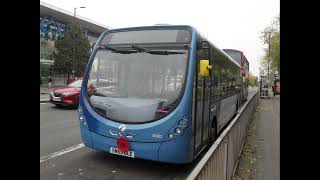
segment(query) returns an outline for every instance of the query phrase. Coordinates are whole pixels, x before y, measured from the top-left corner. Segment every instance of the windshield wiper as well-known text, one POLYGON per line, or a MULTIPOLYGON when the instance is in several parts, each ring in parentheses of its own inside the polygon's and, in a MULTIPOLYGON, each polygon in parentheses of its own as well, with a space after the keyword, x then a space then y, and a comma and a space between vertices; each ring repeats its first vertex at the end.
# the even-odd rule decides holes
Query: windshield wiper
POLYGON ((113 51, 113 52, 125 54, 137 53, 137 51, 122 50, 121 50, 114 48, 111 47, 107 45, 102 45, 98 46, 98 49, 105 49, 113 51))
POLYGON ((119 50, 111 47, 107 45, 100 45, 99 44, 98 49, 106 49, 116 52, 120 51, 119 50))
POLYGON ((134 44, 132 44, 131 47, 138 51, 126 50, 122 50, 110 47, 111 46, 106 45, 102 45, 98 46, 98 49, 105 49, 110 50, 117 53, 128 54, 140 52, 145 52, 151 54, 159 55, 163 55, 180 54, 184 54, 184 52, 172 51, 160 50, 154 51, 156 50, 150 50, 146 48, 144 48, 134 44))
POLYGON ((144 48, 134 44, 133 44, 130 46, 134 49, 138 50, 140 52, 145 52, 151 54, 159 55, 163 55, 178 54, 184 54, 184 52, 170 51, 164 51, 166 50, 158 51, 150 50, 146 48, 144 48))
POLYGON ((136 45, 134 44, 133 44, 130 46, 134 49, 138 50, 140 52, 145 52, 150 53, 150 50, 147 49, 136 45))
POLYGON ((161 50, 163 51, 152 51, 148 52, 151 54, 160 55, 165 55, 180 54, 184 54, 184 52, 171 51, 167 51, 161 50))

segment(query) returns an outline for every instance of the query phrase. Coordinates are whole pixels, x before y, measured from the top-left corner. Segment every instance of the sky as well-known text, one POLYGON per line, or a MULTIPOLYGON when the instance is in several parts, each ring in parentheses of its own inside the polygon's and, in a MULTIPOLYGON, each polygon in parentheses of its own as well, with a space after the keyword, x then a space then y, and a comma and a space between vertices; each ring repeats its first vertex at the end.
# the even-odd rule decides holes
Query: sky
POLYGON ((81 9, 77 9, 77 15, 90 19, 111 28, 119 28, 139 26, 145 26, 157 24, 190 25, 194 27, 211 42, 221 49, 229 48, 230 49, 237 49, 243 51, 250 64, 250 71, 254 76, 259 76, 259 62, 264 53, 264 49, 268 47, 260 40, 261 31, 271 23, 273 19, 280 14, 280 0, 160 0, 156 1, 148 0, 58 0, 41 0, 44 2, 72 12, 75 7, 85 6, 87 8, 81 9))

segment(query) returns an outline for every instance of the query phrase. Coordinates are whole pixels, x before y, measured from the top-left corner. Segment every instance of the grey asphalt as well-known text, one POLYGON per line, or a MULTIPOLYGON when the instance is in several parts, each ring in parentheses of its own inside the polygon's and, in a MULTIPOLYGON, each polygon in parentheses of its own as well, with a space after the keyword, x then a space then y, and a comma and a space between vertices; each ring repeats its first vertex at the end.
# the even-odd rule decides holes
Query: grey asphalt
POLYGON ((40 103, 50 102, 49 101, 50 99, 49 94, 40 94, 40 103))
POLYGON ((81 143, 80 133, 79 128, 79 124, 77 121, 77 109, 68 109, 58 108, 54 105, 50 103, 41 103, 40 106, 40 157, 54 152, 59 151, 77 144, 81 143))
POLYGON ((252 120, 255 121, 254 143, 253 141, 256 153, 256 162, 254 168, 253 180, 280 180, 280 96, 276 96, 275 98, 267 99, 261 99, 256 112, 257 117, 252 120))
MULTIPOLYGON (((112 155, 94 150, 84 147, 40 163, 40 179, 46 180, 55 179, 104 179, 128 179, 132 180, 137 179, 184 179, 192 169, 195 163, 187 165, 177 165, 167 164, 150 161, 129 158, 112 155)), ((62 150, 81 143, 80 133, 77 118, 76 110, 72 109, 67 109, 57 108, 49 103, 40 104, 40 157, 62 150)), ((254 93, 250 90, 249 97, 254 93)))

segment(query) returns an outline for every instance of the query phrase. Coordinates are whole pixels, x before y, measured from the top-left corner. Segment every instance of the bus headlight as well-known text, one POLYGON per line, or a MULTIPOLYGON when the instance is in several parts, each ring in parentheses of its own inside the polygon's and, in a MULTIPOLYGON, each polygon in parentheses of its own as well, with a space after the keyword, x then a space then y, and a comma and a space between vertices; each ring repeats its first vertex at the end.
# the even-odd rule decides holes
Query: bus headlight
POLYGON ((178 125, 182 126, 186 126, 187 124, 187 120, 186 119, 182 119, 178 121, 178 125))
POLYGON ((88 125, 85 118, 82 113, 79 113, 79 120, 81 124, 83 124, 88 130, 88 125))
POLYGON ((178 135, 179 134, 183 131, 179 128, 176 128, 175 131, 178 135))
POLYGON ((184 118, 185 117, 181 117, 176 121, 175 126, 172 127, 168 132, 168 139, 172 140, 173 139, 179 136, 182 136, 184 132, 184 129, 187 128, 189 122, 188 119, 184 118))
POLYGON ((79 120, 81 124, 83 124, 88 130, 88 126, 85 116, 83 115, 83 111, 81 106, 79 104, 78 108, 79 114, 79 120))
POLYGON ((174 134, 170 133, 168 135, 169 139, 170 139, 174 138, 174 134))

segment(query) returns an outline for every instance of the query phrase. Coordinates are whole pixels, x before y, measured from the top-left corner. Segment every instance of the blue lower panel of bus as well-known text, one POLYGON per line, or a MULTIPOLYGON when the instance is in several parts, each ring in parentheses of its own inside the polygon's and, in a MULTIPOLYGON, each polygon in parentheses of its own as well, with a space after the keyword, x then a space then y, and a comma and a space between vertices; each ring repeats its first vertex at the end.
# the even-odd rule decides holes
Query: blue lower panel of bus
MULTIPOLYGON (((134 151, 135 157, 136 158, 151 160, 164 162, 171 163, 188 163, 192 161, 193 157, 192 145, 191 143, 192 135, 191 128, 187 128, 182 135, 176 135, 174 140, 166 142, 153 143, 133 142, 129 142, 130 147, 129 151, 134 151)), ((104 151, 110 153, 110 147, 117 147, 116 143, 117 139, 115 139, 103 136, 90 131, 82 125, 80 125, 81 132, 81 136, 84 144, 88 147, 98 150, 104 151)))
MULTIPOLYGON (((130 146, 129 150, 132 151, 134 151, 135 157, 136 158, 146 159, 151 160, 157 160, 158 150, 161 143, 149 143, 133 142, 129 142, 129 146, 130 146)), ((92 136, 93 146, 92 148, 94 149, 101 150, 106 152, 110 152, 110 147, 117 147, 116 141, 118 140, 116 139, 110 138, 91 132, 92 136)))
MULTIPOLYGON (((110 152, 110 147, 117 147, 116 143, 117 139, 109 138, 95 133, 90 131, 82 125, 80 125, 81 133, 82 140, 85 145, 90 148, 107 152, 110 152)), ((129 151, 134 151, 135 157, 136 158, 138 158, 152 160, 158 161, 158 153, 159 147, 161 143, 149 143, 133 142, 129 142, 130 147, 129 151)))
POLYGON ((81 123, 80 122, 80 127, 81 137, 84 144, 88 147, 92 148, 92 141, 91 132, 81 123))
POLYGON ((176 137, 174 140, 166 142, 162 142, 162 143, 159 150, 159 155, 158 160, 162 162, 175 163, 179 163, 183 164, 184 163, 188 163, 192 162, 193 158, 193 153, 192 136, 192 132, 191 128, 186 128, 188 129, 185 129, 183 134, 182 136, 176 135, 176 137))

